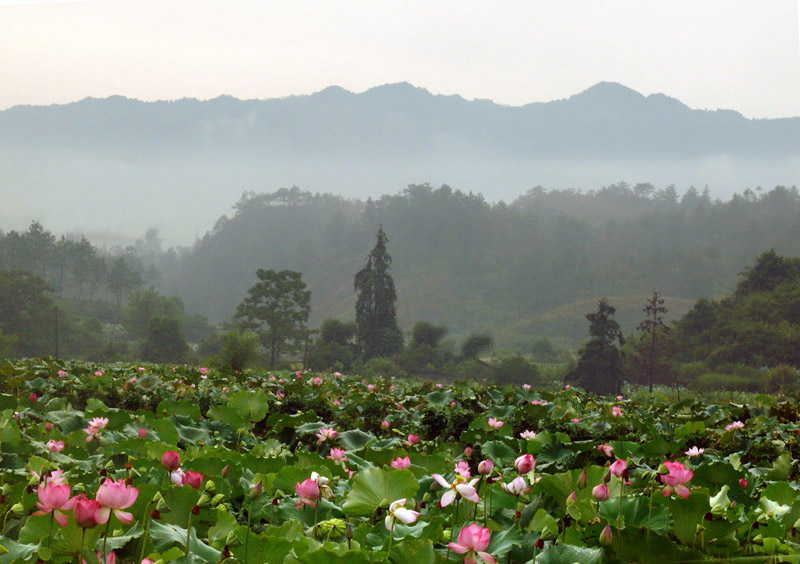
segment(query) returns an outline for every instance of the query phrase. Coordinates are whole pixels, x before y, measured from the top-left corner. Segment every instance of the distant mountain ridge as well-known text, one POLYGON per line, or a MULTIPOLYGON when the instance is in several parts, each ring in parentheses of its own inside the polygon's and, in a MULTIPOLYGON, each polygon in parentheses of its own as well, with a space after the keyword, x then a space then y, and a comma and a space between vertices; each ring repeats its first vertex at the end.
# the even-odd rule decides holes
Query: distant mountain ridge
POLYGON ((65 105, 19 106, 0 112, 0 147, 42 149, 49 148, 108 155, 133 153, 160 158, 176 155, 243 154, 351 156, 365 155, 469 157, 493 155, 511 158, 630 158, 703 157, 717 155, 786 157, 800 155, 800 118, 750 120, 731 110, 695 110, 664 94, 643 95, 617 83, 602 82, 566 99, 514 107, 483 100, 468 101, 459 96, 435 95, 406 83, 382 85, 356 95, 334 85, 314 94, 264 100, 239 100, 226 95, 207 101, 184 99, 173 101, 143 102, 118 96, 101 99, 89 98, 65 105))

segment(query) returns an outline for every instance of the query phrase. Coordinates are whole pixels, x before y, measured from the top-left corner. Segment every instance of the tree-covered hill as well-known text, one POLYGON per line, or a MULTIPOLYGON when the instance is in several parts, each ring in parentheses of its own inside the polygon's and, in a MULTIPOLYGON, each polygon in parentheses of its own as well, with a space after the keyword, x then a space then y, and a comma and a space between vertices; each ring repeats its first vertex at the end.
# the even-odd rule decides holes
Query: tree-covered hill
POLYGON ((672 186, 657 190, 646 184, 632 186, 622 183, 587 193, 534 189, 511 203, 488 204, 480 194, 466 194, 446 186, 412 185, 398 194, 364 202, 288 189, 269 194, 245 194, 231 218, 224 218, 187 253, 165 263, 164 292, 182 296, 188 310, 227 320, 253 283, 256 268, 299 270, 312 292, 311 326, 328 317, 353 319, 353 274, 361 268, 379 224, 388 236, 398 297, 398 317, 404 331, 421 319, 448 326, 456 341, 474 331, 491 331, 500 347, 527 352, 533 339, 544 335, 570 346, 585 338, 584 307, 600 296, 615 296, 624 332, 633 331, 646 296, 656 289, 666 298, 671 314, 678 316, 688 310, 695 299, 725 296, 734 289, 737 275, 763 250, 773 248, 782 255, 800 256, 800 196, 796 188, 777 187, 767 192, 749 190, 726 201, 714 201, 693 187, 681 196, 672 186), (589 216, 592 209, 604 210, 603 221, 589 216))

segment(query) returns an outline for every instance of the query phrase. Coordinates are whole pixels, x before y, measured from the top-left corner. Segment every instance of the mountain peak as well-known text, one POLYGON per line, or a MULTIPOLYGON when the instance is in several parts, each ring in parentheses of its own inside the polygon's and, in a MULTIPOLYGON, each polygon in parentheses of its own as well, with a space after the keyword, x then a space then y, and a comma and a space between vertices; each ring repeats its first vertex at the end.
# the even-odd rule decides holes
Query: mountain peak
POLYGON ((607 82, 603 81, 592 86, 580 93, 570 97, 569 100, 585 100, 592 103, 602 103, 626 101, 640 101, 646 99, 642 94, 628 87, 616 82, 607 82))

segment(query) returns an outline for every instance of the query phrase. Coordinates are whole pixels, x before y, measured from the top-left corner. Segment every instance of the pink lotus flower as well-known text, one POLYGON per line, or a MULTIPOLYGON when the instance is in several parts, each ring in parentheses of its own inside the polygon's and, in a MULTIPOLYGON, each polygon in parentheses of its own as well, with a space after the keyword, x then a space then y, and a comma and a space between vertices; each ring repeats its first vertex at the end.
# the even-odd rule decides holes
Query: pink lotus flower
POLYGON ((142 366, 138 367, 139 374, 140 373, 144 373, 146 371, 145 367, 140 367, 142 366))
POLYGON ((482 562, 493 564, 496 562, 493 556, 484 550, 489 546, 491 536, 490 529, 480 527, 476 522, 466 527, 462 527, 458 537, 458 543, 452 542, 448 543, 448 547, 458 554, 466 554, 464 564, 476 564, 479 557, 482 562))
POLYGON ((519 476, 513 480, 509 483, 501 483, 501 488, 507 493, 517 496, 523 495, 529 491, 529 487, 522 476, 519 476))
POLYGON ((621 478, 627 469, 627 462, 621 459, 617 459, 615 462, 610 465, 609 470, 612 475, 616 477, 621 478))
POLYGON ((443 495, 439 503, 440 507, 445 507, 454 501, 457 494, 474 503, 478 503, 480 499, 474 486, 480 480, 475 477, 472 481, 468 482, 461 476, 457 475, 454 483, 448 483, 440 474, 431 474, 435 481, 447 490, 443 495))
POLYGON ((465 461, 458 461, 455 465, 455 472, 465 479, 469 479, 471 477, 471 473, 469 463, 465 461))
POLYGON ((479 474, 484 475, 489 475, 494 467, 493 461, 489 459, 485 459, 478 464, 478 470, 479 474))
POLYGON ((606 524, 605 528, 602 530, 598 540, 602 546, 610 546, 613 540, 612 529, 611 531, 610 525, 606 524))
POLYGON ((385 420, 383 420, 381 424, 381 427, 386 430, 390 429, 390 425, 389 421, 385 420))
POLYGON ((616 398, 617 401, 622 401, 624 400, 624 396, 622 395, 617 395, 616 398))
POLYGON ((321 377, 315 377, 312 379, 312 383, 313 385, 318 387, 322 385, 323 381, 321 377))
POLYGON ((580 423, 581 421, 581 419, 579 418, 572 418, 571 421, 573 423, 580 423))
POLYGON ((208 372, 208 368, 206 367, 200 367, 199 370, 201 374, 206 375, 208 372))
POLYGON ((411 457, 407 456, 403 458, 399 457, 395 459, 390 462, 391 466, 395 469, 402 470, 410 468, 411 464, 410 458, 411 457))
POLYGON ((375 388, 376 387, 372 384, 370 384, 367 386, 367 390, 370 392, 374 392, 375 388))
POLYGON ((70 486, 65 484, 59 485, 51 483, 42 484, 40 483, 38 487, 38 496, 37 507, 40 509, 33 515, 44 515, 53 512, 55 521, 64 529, 67 525, 67 516, 61 512, 71 510, 75 503, 75 498, 70 498, 70 486))
POLYGON ((336 377, 338 377, 342 376, 342 373, 337 371, 336 373, 335 371, 333 375, 336 377))
POLYGON ((65 445, 64 441, 56 441, 52 439, 48 441, 47 446, 48 450, 52 453, 60 452, 64 449, 65 445))
POLYGON ((623 413, 622 409, 618 406, 612 406, 612 415, 615 417, 619 417, 623 415, 623 413))
POLYGON ((533 387, 529 384, 526 383, 522 385, 523 389, 528 390, 529 390, 533 387))
POLYGON ((169 450, 162 455, 161 464, 164 469, 171 471, 178 469, 181 464, 180 452, 169 450))
POLYGON ((607 483, 602 483, 592 488, 592 494, 594 498, 598 501, 604 501, 610 498, 610 494, 609 489, 607 483))
POLYGON ((467 457, 471 457, 473 450, 471 446, 467 446, 464 450, 464 456, 467 457))
POLYGON ((403 498, 390 503, 389 511, 385 519, 385 526, 387 530, 392 531, 396 520, 408 525, 415 523, 420 515, 419 512, 407 509, 405 506, 407 499, 403 498))
POLYGON ((327 458, 333 460, 336 464, 341 463, 348 460, 346 453, 344 449, 336 448, 332 448, 327 458))
POLYGON ((301 482, 296 483, 295 491, 299 498, 300 498, 295 507, 299 509, 305 505, 312 507, 316 507, 317 503, 321 497, 321 493, 320 488, 316 480, 309 478, 300 483, 301 482))
POLYGON ((63 476, 63 470, 59 469, 49 472, 44 472, 41 476, 36 472, 32 470, 31 473, 37 480, 45 484, 62 485, 66 485, 66 480, 63 476))
POLYGON ((495 430, 499 430, 504 424, 504 421, 496 419, 496 418, 491 417, 488 419, 488 423, 489 427, 495 430))
POLYGON ((31 393, 29 397, 29 399, 31 403, 35 403, 38 402, 38 397, 36 393, 31 393))
POLYGON ((744 422, 739 421, 735 421, 731 423, 727 425, 726 424, 725 430, 730 432, 731 431, 743 429, 745 426, 744 422))
POLYGON ((100 505, 98 501, 94 499, 88 499, 85 494, 80 494, 74 497, 75 502, 73 509, 73 514, 77 524, 81 527, 86 528, 93 528, 98 525, 96 518, 96 514, 100 509, 100 505))
POLYGON ((67 376, 67 372, 63 370, 59 370, 57 373, 57 375, 61 378, 63 378, 67 376))
POLYGON ((331 440, 332 441, 336 439, 338 435, 338 431, 332 428, 328 428, 322 427, 316 434, 318 439, 317 443, 321 444, 327 440, 331 440))
POLYGON ((614 448, 614 447, 607 443, 603 443, 597 447, 597 449, 608 457, 610 458, 612 455, 614 448))
POLYGON ((521 456, 516 459, 514 465, 518 472, 522 474, 526 474, 532 470, 535 466, 535 458, 530 454, 526 454, 521 456))
POLYGON ((89 428, 82 430, 88 435, 86 441, 86 442, 90 442, 97 437, 99 440, 98 434, 101 430, 105 428, 109 422, 109 418, 99 417, 94 417, 89 423, 89 428))
POLYGON ((519 435, 521 439, 526 440, 531 440, 535 438, 536 437, 536 433, 534 431, 530 430, 526 430, 522 432, 519 435))
POLYGON ((45 425, 45 431, 48 432, 52 431, 52 423, 48 422, 45 425))
POLYGON ((95 371, 94 374, 97 377, 99 377, 103 375, 103 371, 99 370, 97 371, 95 371))
POLYGON ((193 489, 198 489, 201 487, 204 477, 202 473, 194 471, 186 471, 182 479, 182 485, 190 485, 193 489))
POLYGON ((741 478, 739 481, 739 484, 742 489, 746 488, 748 484, 748 482, 745 478, 741 478))
POLYGON ((185 473, 181 468, 177 468, 170 472, 170 479, 172 483, 176 486, 183 486, 184 484, 183 480, 185 473))
POLYGON ((130 524, 133 520, 133 515, 128 512, 120 511, 132 506, 135 502, 139 493, 138 489, 125 484, 124 480, 114 481, 107 477, 105 481, 100 487, 96 495, 96 499, 102 507, 96 514, 96 521, 100 524, 105 524, 109 519, 112 509, 115 516, 124 524, 130 524))
POLYGON ((669 471, 669 475, 661 475, 660 479, 666 486, 662 492, 664 497, 669 497, 674 489, 675 493, 684 499, 690 497, 690 492, 688 488, 683 485, 691 480, 693 476, 693 470, 684 468, 686 467, 681 462, 672 462, 668 461, 663 464, 669 471))
POLYGON ((407 446, 409 446, 416 445, 419 441, 420 439, 418 435, 413 434, 409 434, 407 440, 402 442, 407 446))
POLYGON ((451 400, 450 406, 452 407, 456 407, 457 404, 455 400, 453 400, 452 402, 451 400))
POLYGON ((334 400, 333 405, 336 407, 341 407, 341 402, 337 399, 338 400, 334 400))
POLYGON ((693 457, 701 455, 704 453, 704 448, 698 448, 697 446, 693 446, 688 450, 685 453, 686 456, 693 457))
POLYGON ((137 434, 137 435, 140 440, 146 438, 147 434, 147 430, 144 428, 140 428, 137 434))
POLYGON ((564 385, 564 390, 568 390, 567 391, 571 389, 571 386, 569 384, 565 384, 567 385, 564 385))
MULTIPOLYGON (((116 564, 116 554, 112 551, 106 555, 106 559, 105 563, 102 562, 102 553, 97 551, 96 555, 98 564, 112 564, 116 564)), ((82 559, 82 564, 87 564, 85 559, 82 559)), ((141 562, 144 564, 145 560, 150 560, 146 559, 141 562)))

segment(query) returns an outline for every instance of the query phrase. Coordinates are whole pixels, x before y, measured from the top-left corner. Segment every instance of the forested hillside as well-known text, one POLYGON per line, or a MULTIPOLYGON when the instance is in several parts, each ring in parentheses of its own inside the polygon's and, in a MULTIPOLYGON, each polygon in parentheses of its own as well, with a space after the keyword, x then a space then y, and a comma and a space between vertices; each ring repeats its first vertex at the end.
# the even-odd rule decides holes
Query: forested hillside
POLYGON ((629 185, 621 183, 590 192, 533 190, 511 203, 490 204, 480 195, 466 194, 446 186, 412 185, 399 194, 363 202, 287 188, 270 194, 246 194, 235 207, 233 217, 225 217, 188 252, 163 263, 162 291, 181 295, 188 310, 227 320, 252 284, 256 268, 299 270, 312 292, 311 327, 328 317, 353 319, 353 274, 361 267, 380 224, 388 237, 398 295, 398 317, 404 331, 421 319, 449 327, 455 340, 475 331, 491 331, 499 347, 526 353, 535 337, 548 336, 562 345, 572 345, 586 338, 584 314, 592 309, 594 299, 606 295, 617 308, 617 317, 626 333, 635 330, 646 297, 656 289, 665 297, 669 320, 682 316, 698 298, 720 297, 733 291, 738 274, 762 251, 773 247, 780 255, 800 256, 800 195, 795 187, 748 191, 727 201, 712 201, 706 192, 692 188, 681 194, 672 186, 657 189, 648 184, 629 185))

